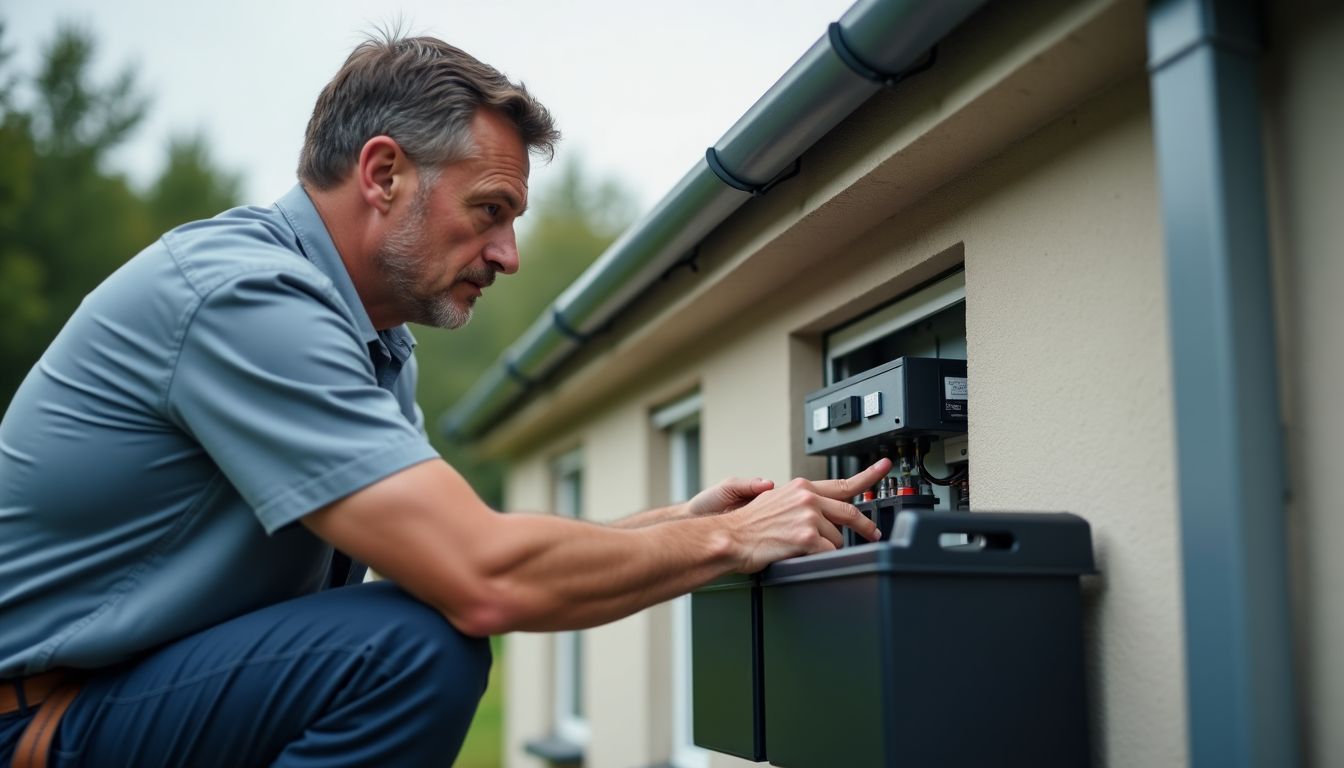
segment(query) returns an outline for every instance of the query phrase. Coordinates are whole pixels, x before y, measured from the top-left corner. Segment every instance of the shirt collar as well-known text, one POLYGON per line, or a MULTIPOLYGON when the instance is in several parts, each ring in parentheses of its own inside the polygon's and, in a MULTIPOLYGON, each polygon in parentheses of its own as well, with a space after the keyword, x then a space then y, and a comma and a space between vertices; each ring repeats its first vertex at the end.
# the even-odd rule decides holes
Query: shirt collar
POLYGON ((347 305, 366 344, 377 345, 386 354, 404 363, 416 344, 415 338, 404 324, 379 332, 374 327, 325 225, 302 184, 297 184, 276 203, 276 207, 284 216, 298 237, 304 255, 331 280, 338 293, 347 305))

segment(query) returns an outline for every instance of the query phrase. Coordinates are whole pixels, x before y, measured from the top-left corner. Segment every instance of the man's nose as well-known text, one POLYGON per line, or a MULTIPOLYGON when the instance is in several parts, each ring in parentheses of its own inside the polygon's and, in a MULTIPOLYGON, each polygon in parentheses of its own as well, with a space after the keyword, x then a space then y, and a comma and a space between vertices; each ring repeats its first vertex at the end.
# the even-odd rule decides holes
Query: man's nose
POLYGON ((516 242, 516 236, 511 226, 507 231, 486 245, 485 258, 488 263, 492 264, 497 271, 506 274, 515 274, 519 268, 519 257, 516 242))

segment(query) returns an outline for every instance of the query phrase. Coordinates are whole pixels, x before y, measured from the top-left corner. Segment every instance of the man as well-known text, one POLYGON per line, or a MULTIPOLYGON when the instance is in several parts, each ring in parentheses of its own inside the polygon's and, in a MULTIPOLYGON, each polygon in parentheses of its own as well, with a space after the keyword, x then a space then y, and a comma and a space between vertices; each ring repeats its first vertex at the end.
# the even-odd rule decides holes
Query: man
POLYGON ((486 681, 489 635, 512 630, 580 629, 623 617, 731 571, 753 572, 782 557, 833 549, 845 524, 872 538, 874 527, 844 500, 885 473, 884 462, 847 481, 771 483, 730 479, 682 504, 605 527, 546 515, 498 515, 428 446, 413 398, 415 368, 407 322, 457 328, 498 274, 519 269, 513 225, 527 206, 530 151, 549 153, 557 136, 548 112, 521 87, 459 50, 432 38, 370 40, 357 48, 318 99, 300 158, 299 185, 272 208, 241 208, 175 230, 134 258, 89 295, 19 389, 0 425, 0 763, 71 765, 447 765, 455 756, 486 681), (329 590, 333 547, 371 565, 390 581, 329 590))

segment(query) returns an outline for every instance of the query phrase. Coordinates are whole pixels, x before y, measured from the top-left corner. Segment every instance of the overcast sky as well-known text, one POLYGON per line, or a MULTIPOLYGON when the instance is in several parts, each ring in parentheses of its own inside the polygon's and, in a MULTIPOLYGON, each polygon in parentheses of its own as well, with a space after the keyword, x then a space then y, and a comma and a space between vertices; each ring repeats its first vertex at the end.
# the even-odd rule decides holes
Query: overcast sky
MULTIPOLYGON (((92 30, 99 45, 96 70, 104 80, 129 63, 138 70, 140 85, 153 100, 148 116, 128 146, 113 158, 116 166, 142 185, 161 169, 168 136, 191 131, 204 132, 219 164, 244 176, 246 202, 268 204, 294 184, 294 165, 314 98, 351 50, 375 24, 402 19, 412 31, 439 36, 522 81, 553 111, 565 136, 555 165, 576 153, 597 172, 625 180, 641 213, 659 200, 730 126, 843 14, 853 0, 580 0, 402 1, 377 3, 366 0, 246 0, 204 3, 185 0, 3 0, 4 45, 14 53, 13 66, 32 73, 41 47, 50 41, 59 21, 72 20, 92 30)), ((532 187, 545 187, 547 169, 535 168, 532 187)))

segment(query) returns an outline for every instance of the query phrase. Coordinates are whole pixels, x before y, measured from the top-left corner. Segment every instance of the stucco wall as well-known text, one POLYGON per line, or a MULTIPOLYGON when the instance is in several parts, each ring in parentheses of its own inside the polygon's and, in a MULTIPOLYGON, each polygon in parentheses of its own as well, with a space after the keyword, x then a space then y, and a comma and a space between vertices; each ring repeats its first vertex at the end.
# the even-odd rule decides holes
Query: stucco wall
MULTIPOLYGON (((518 632, 507 635, 504 640, 504 721, 505 761, 508 765, 541 768, 545 764, 528 756, 521 747, 527 740, 546 735, 551 727, 552 700, 554 695, 552 684, 552 641, 550 635, 518 632)), ((531 461, 510 466, 505 508, 515 510, 551 511, 549 469, 544 462, 531 461)))
MULTIPOLYGON (((587 765, 651 765, 667 752, 668 736, 661 724, 668 721, 669 672, 666 667, 669 618, 667 606, 659 606, 616 622, 581 633, 585 663, 584 695, 587 718, 601 734, 587 746, 587 765)), ((511 464, 506 493, 507 509, 524 512, 553 512, 551 461, 578 446, 583 457, 582 493, 584 518, 603 523, 661 503, 655 489, 665 486, 665 479, 653 477, 660 467, 654 463, 647 423, 649 408, 692 385, 667 378, 643 393, 644 397, 615 403, 569 431, 538 446, 527 459, 511 464)), ((547 763, 525 753, 523 743, 551 733, 553 712, 554 640, 550 634, 517 633, 506 636, 506 765, 542 767, 547 763)))
POLYGON ((1338 554, 1344 535, 1338 464, 1344 453, 1344 413, 1339 394, 1344 377, 1344 346, 1339 342, 1344 323, 1344 216, 1340 216, 1344 197, 1344 102, 1338 78, 1344 70, 1344 6, 1317 2, 1284 7, 1273 30, 1274 53, 1270 63, 1266 100, 1269 108, 1268 136, 1276 265, 1280 355, 1285 412, 1297 649, 1297 676, 1309 765, 1344 766, 1344 761, 1344 629, 1344 559, 1338 554))
MULTIPOLYGON (((1185 758, 1183 651, 1164 278, 1149 123, 1142 108, 1125 115, 1099 103, 1098 108, 1060 122, 1046 132, 1063 140, 1058 145, 1044 136, 995 163, 987 172, 1013 180, 1010 190, 989 196, 976 208, 986 221, 985 238, 967 238, 967 323, 972 402, 970 434, 974 505, 979 509, 1067 510, 1082 514, 1092 523, 1101 576, 1087 581, 1090 679, 1098 754, 1111 766, 1183 765, 1185 758)), ((1138 84, 1127 92, 1142 98, 1138 84)))
MULTIPOLYGON (((650 614, 646 612, 583 633, 585 660, 585 689, 587 713, 591 723, 621 723, 591 742, 587 755, 590 766, 649 764, 650 719, 647 696, 652 672, 649 653, 632 653, 631 649, 648 649, 650 614)), ((598 521, 609 521, 649 506, 648 491, 650 465, 646 454, 648 443, 645 430, 630 428, 630 421, 647 417, 626 405, 596 418, 583 437, 585 514, 598 521)))
MULTIPOLYGON (((698 385, 703 395, 704 477, 758 474, 782 480, 796 473, 819 476, 823 465, 800 454, 799 401, 821 383, 821 332, 909 289, 954 260, 965 259, 971 397, 972 498, 977 510, 1069 510, 1091 521, 1101 574, 1085 581, 1087 655, 1095 753, 1101 766, 1178 766, 1188 764, 1181 593, 1163 259, 1145 74, 1135 73, 967 172, 955 159, 929 163, 927 152, 950 151, 938 141, 903 150, 888 127, 899 112, 871 105, 805 166, 811 171, 710 238, 704 251, 712 281, 728 290, 703 292, 656 316, 664 327, 710 315, 727 318, 689 344, 674 331, 652 330, 640 339, 640 374, 578 418, 565 410, 565 425, 516 457, 508 484, 512 506, 547 507, 550 456, 579 443, 587 451, 590 513, 603 519, 660 501, 662 459, 647 421, 650 409, 698 385), (719 306, 776 269, 789 277, 730 313, 719 306), (760 263, 709 260, 717 249, 768 254, 760 263), (960 178, 939 188, 920 187, 941 168, 960 178), (832 198, 832 209, 813 209, 814 197, 832 198)), ((1334 463, 1344 452, 1344 412, 1335 393, 1344 376, 1344 349, 1335 340, 1344 325, 1344 216, 1338 215, 1344 194, 1344 103, 1337 80, 1344 67, 1344 11, 1339 3, 1310 1, 1274 7, 1264 79, 1275 276, 1288 470, 1298 684, 1308 765, 1344 765, 1344 602, 1344 560, 1334 554, 1344 539, 1334 463)), ((666 611, 659 608, 589 633, 589 655, 610 668, 588 674, 592 721, 589 767, 645 765, 667 757, 666 611)), ((513 745, 546 732, 549 722, 550 645, 543 635, 515 635, 509 640, 508 737, 513 745)), ((1033 97, 1016 85, 987 100, 987 115, 1012 113, 1011 96, 1033 97)), ((586 383, 623 363, 599 355, 579 374, 586 383)), ((957 147, 976 146, 977 130, 953 128, 957 147)), ((1117 4, 1114 11, 1136 25, 1134 4, 1117 4)), ((1068 72, 1045 56, 1037 74, 1068 72)), ((509 765, 535 765, 513 746, 509 765)), ((747 764, 716 754, 713 768, 747 764)), ((1095 51, 1071 32, 1066 43, 1095 51)), ((1002 128, 985 121, 984 138, 1002 128)))
MULTIPOLYGON (((1142 76, 1095 98, 981 167, 833 251, 792 254, 799 271, 786 289, 747 309, 695 347, 667 351, 674 360, 568 433, 584 443, 590 466, 638 476, 648 437, 647 413, 671 374, 699 384, 704 400, 704 475, 757 474, 784 480, 796 471, 817 474, 821 466, 797 455, 796 414, 802 395, 820 381, 819 331, 872 305, 875 291, 892 299, 927 275, 927 261, 959 252, 965 255, 972 409, 973 502, 978 509, 1070 510, 1092 521, 1102 575, 1087 583, 1089 680, 1093 701, 1094 740, 1101 764, 1116 766, 1180 765, 1185 760, 1185 711, 1163 276, 1145 82, 1142 76)), ((605 678, 611 689, 594 695, 591 767, 641 765, 653 740, 637 722, 639 665, 649 666, 647 623, 638 617, 590 633, 594 654, 623 673, 605 678)), ((538 480, 543 451, 522 458, 510 481, 511 496, 538 480)), ((630 510, 593 488, 594 515, 630 510)), ((622 477, 620 500, 639 497, 637 483, 622 477)), ((589 691, 603 686, 592 672, 589 691)), ((716 766, 737 763, 717 756, 716 766)))

